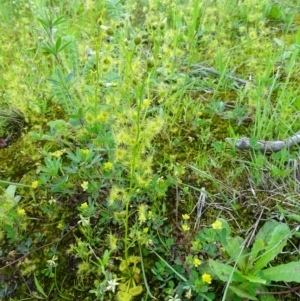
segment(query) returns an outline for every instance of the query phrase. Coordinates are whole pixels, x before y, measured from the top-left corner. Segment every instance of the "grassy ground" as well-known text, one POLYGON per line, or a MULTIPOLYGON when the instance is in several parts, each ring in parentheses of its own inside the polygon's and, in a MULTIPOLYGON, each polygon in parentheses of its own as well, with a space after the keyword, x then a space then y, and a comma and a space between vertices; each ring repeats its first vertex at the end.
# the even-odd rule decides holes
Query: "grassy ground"
POLYGON ((1 37, 0 76, 0 300, 151 300, 268 300, 298 300, 299 268, 299 147, 285 148, 273 153, 257 152, 258 140, 276 141, 290 137, 299 131, 299 81, 300 17, 298 0, 202 1, 197 0, 85 1, 76 0, 60 1, 4 1, 0 2, 1 37), (241 136, 250 138, 250 150, 239 150, 235 144, 241 136))

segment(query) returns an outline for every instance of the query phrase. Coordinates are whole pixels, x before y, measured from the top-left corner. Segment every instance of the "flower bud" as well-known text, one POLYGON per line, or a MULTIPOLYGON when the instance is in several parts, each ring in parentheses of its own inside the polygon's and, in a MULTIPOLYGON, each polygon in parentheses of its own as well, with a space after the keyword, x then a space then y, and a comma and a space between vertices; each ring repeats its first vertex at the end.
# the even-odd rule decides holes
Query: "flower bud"
POLYGON ((134 38, 134 43, 135 45, 139 45, 140 44, 142 40, 141 35, 140 37, 139 35, 134 38))

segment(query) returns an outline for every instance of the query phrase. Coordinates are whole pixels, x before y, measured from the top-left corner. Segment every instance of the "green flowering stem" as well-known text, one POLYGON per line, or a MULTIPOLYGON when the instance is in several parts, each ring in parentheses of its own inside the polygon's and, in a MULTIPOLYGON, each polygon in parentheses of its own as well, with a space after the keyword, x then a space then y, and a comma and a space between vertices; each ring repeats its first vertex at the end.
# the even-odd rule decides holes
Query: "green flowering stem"
POLYGON ((188 281, 187 279, 180 274, 170 265, 155 251, 154 250, 153 248, 149 247, 153 253, 167 265, 180 279, 186 282, 188 281))
POLYGON ((144 265, 143 261, 143 257, 140 243, 138 243, 139 249, 141 260, 141 264, 142 272, 144 280, 144 283, 148 294, 151 298, 156 299, 152 294, 151 295, 150 289, 148 285, 147 280, 145 273, 144 265))
POLYGON ((31 185, 21 184, 19 183, 15 183, 7 181, 0 180, 0 184, 4 184, 13 185, 21 187, 31 187, 31 185))

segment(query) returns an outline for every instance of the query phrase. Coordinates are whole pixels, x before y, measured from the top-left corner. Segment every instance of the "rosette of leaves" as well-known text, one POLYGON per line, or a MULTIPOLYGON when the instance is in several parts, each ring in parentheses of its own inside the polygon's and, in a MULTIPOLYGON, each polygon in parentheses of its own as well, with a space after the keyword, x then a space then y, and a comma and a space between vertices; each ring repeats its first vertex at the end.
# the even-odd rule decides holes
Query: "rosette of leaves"
POLYGON ((143 292, 143 288, 140 284, 139 286, 140 280, 140 274, 141 270, 136 266, 141 262, 141 258, 137 256, 129 256, 128 260, 122 259, 120 265, 119 264, 119 269, 122 274, 120 286, 119 284, 118 289, 117 297, 119 301, 129 301, 143 292))
POLYGON ((300 266, 300 262, 294 262, 278 265, 273 264, 273 266, 267 268, 268 264, 279 254, 281 253, 287 242, 292 236, 292 232, 287 224, 282 223, 272 220, 266 222, 257 234, 251 250, 245 247, 245 240, 240 237, 231 237, 226 235, 226 229, 224 231, 221 243, 229 259, 225 264, 211 259, 209 261, 213 273, 222 281, 227 282, 226 291, 222 300, 231 300, 232 297, 235 300, 262 300, 274 301, 276 300, 269 291, 268 286, 271 282, 275 282, 279 281, 300 283, 300 276, 299 272, 300 266))

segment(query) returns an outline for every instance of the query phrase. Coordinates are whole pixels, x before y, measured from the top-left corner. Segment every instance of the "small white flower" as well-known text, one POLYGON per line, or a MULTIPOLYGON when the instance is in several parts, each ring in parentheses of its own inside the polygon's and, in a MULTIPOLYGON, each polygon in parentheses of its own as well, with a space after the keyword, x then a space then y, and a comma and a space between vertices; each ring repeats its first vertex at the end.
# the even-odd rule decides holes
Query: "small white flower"
POLYGON ((80 221, 78 221, 78 224, 81 223, 83 227, 89 226, 90 224, 90 218, 82 216, 83 215, 79 215, 80 217, 80 221))
POLYGON ((84 192, 85 191, 88 189, 88 181, 83 181, 81 185, 81 186, 84 192))
POLYGON ((48 263, 50 267, 52 267, 56 265, 56 260, 59 258, 55 255, 53 255, 52 259, 48 260, 47 259, 47 263, 48 263))
POLYGON ((107 281, 108 286, 107 284, 107 290, 109 290, 113 292, 114 294, 117 285, 119 285, 119 283, 114 279, 110 280, 107 281))
POLYGON ((51 196, 50 200, 48 202, 50 205, 58 203, 57 202, 57 200, 52 197, 54 196, 51 196))

